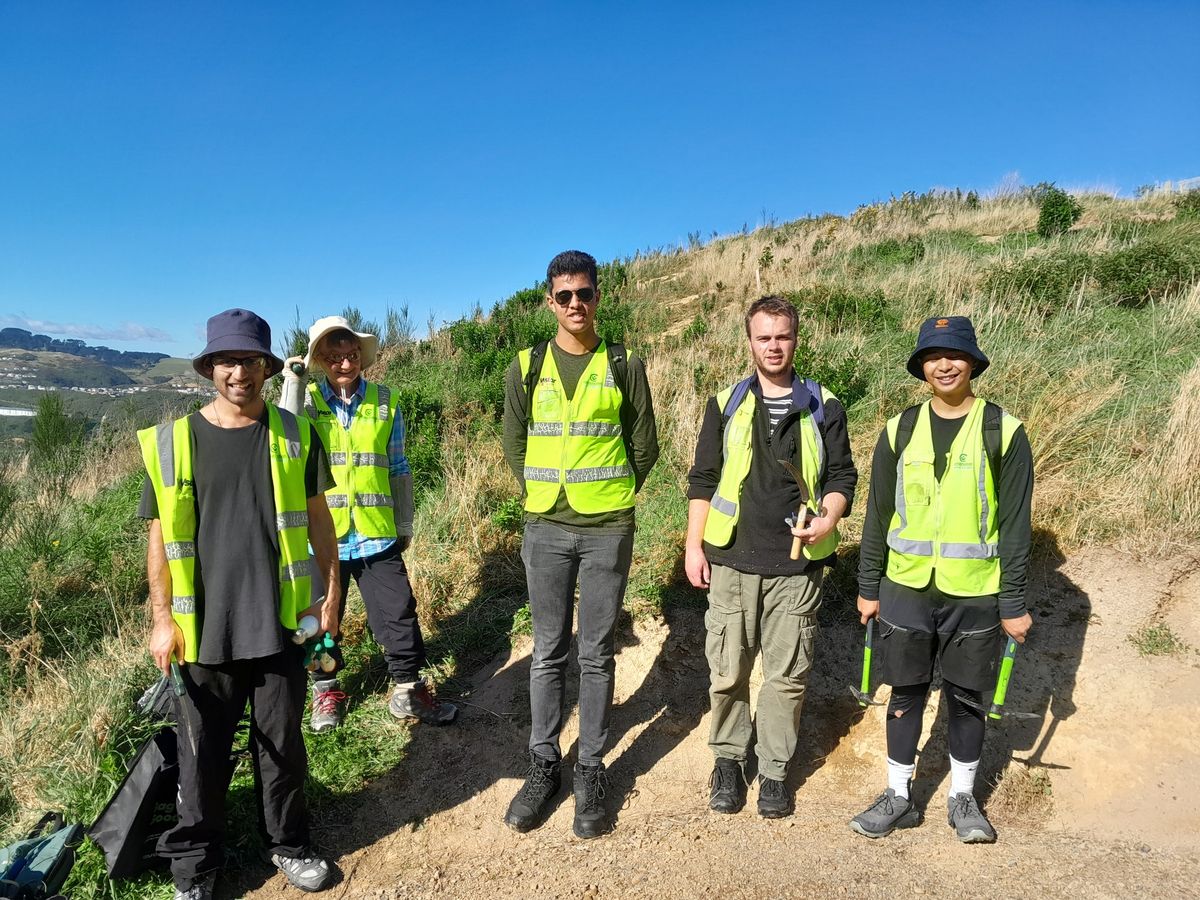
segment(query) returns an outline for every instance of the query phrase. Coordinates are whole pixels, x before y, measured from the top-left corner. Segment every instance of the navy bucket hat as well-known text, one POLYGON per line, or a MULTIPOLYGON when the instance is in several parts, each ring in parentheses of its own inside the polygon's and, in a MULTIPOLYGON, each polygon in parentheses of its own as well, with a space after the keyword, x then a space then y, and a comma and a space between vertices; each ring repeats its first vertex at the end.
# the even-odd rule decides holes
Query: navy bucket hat
POLYGON ((925 381, 920 358, 927 351, 933 349, 954 350, 964 352, 976 360, 976 364, 972 372, 972 378, 982 374, 991 363, 978 346, 972 321, 966 316, 950 316, 948 317, 932 317, 923 322, 920 328, 916 347, 907 364, 907 370, 914 378, 925 381))
POLYGON ((269 360, 268 378, 277 374, 284 368, 284 361, 271 352, 271 331, 268 323, 252 311, 235 308, 214 315, 207 321, 207 346, 192 360, 193 368, 204 377, 211 378, 211 374, 204 371, 206 358, 213 354, 229 351, 263 353, 269 360))

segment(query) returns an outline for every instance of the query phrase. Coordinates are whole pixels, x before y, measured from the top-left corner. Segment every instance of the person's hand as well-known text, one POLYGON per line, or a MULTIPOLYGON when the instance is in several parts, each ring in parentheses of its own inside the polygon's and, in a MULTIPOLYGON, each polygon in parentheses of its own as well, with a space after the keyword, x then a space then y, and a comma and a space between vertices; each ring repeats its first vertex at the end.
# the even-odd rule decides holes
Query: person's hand
POLYGON ((1016 618, 1007 618, 1001 619, 1001 625, 1006 634, 1020 644, 1024 643, 1027 635, 1032 625, 1032 616, 1027 612, 1023 616, 1016 618))
POLYGON ((293 356, 286 359, 282 374, 286 378, 299 379, 306 373, 305 368, 304 357, 300 356, 293 356), (295 364, 299 365, 301 371, 299 375, 292 369, 295 364))
POLYGON ((150 633, 149 648, 157 668, 165 675, 169 675, 172 659, 183 665, 186 646, 183 633, 174 620, 169 618, 155 624, 150 633))
POLYGON ((332 597, 328 594, 321 600, 302 611, 298 615, 298 620, 307 615, 311 615, 317 618, 319 624, 318 635, 328 633, 334 638, 338 637, 340 631, 339 614, 342 599, 335 592, 332 597))
POLYGON ((866 625, 869 620, 878 616, 879 608, 880 604, 878 600, 871 600, 859 595, 857 598, 857 608, 860 614, 860 620, 861 624, 866 625))
POLYGON ((710 582, 711 568, 701 547, 687 547, 685 551, 685 571, 692 586, 701 589, 708 589, 710 582))
POLYGON ((807 523, 804 527, 796 526, 791 528, 792 535, 800 539, 802 544, 810 545, 817 543, 833 531, 836 525, 836 520, 827 514, 825 515, 813 516, 807 519, 807 523))

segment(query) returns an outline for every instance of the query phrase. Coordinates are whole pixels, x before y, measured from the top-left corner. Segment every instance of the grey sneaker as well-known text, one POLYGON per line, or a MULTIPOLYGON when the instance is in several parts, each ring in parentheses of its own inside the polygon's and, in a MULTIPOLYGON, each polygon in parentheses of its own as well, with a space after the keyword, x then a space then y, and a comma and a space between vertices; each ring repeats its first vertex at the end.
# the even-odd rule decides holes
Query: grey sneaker
POLYGON ((948 824, 955 829, 958 839, 965 843, 993 843, 996 839, 996 832, 980 809, 975 798, 971 793, 962 792, 948 799, 948 824))
POLYGON ((331 866, 326 859, 314 856, 293 858, 271 853, 270 860, 285 876, 291 885, 306 892, 322 891, 331 885, 333 878, 331 866))
POLYGON ((773 819, 786 817, 792 813, 792 799, 784 781, 770 778, 759 775, 759 791, 757 803, 758 814, 764 818, 773 819))
POLYGON ((340 686, 336 678, 312 682, 312 711, 310 721, 310 730, 318 733, 339 727, 342 723, 347 695, 340 690, 340 686))
POLYGON ((908 828, 918 826, 921 821, 921 815, 910 799, 897 796, 893 789, 889 788, 878 797, 868 809, 853 818, 848 825, 853 831, 870 838, 882 838, 898 828, 908 828))
POLYGON ((213 900, 213 890, 216 876, 216 872, 212 871, 197 877, 188 889, 182 889, 177 886, 174 893, 174 900, 213 900))
POLYGON ((455 704, 438 700, 424 680, 408 684, 395 684, 389 703, 389 712, 398 719, 414 719, 425 724, 445 725, 454 721, 458 713, 458 708, 455 704))

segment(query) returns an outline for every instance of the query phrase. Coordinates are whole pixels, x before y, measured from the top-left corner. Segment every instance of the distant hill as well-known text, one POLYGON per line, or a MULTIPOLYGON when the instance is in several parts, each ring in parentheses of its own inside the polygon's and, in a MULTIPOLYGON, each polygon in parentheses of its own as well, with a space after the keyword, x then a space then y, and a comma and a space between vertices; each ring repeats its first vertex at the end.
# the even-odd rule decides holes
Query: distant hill
POLYGON ((47 387, 113 387, 136 384, 135 379, 119 369, 98 360, 62 352, 0 350, 0 385, 9 386, 32 384, 47 387))
POLYGON ((55 339, 43 334, 35 334, 23 329, 10 327, 0 329, 0 349, 7 348, 62 353, 88 359, 95 359, 109 366, 126 369, 144 370, 153 366, 161 360, 167 358, 167 354, 136 351, 119 351, 103 346, 91 346, 78 339, 55 339))

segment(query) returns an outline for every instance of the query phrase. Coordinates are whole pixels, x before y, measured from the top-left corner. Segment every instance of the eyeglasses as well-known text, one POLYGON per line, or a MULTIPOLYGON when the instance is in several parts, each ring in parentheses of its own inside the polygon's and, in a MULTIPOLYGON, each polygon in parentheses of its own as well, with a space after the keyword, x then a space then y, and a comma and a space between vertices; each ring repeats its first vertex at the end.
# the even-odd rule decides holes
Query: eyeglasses
POLYGON ((341 354, 337 353, 333 353, 325 355, 325 360, 329 365, 334 366, 340 365, 344 362, 348 362, 352 364, 358 364, 360 360, 360 351, 352 351, 352 352, 341 354))
POLYGON ((571 302, 573 296, 576 296, 581 302, 586 304, 593 302, 596 298, 596 292, 594 288, 590 287, 584 287, 574 291, 565 289, 557 292, 553 294, 553 298, 558 305, 564 307, 568 306, 571 302))
POLYGON ((209 357, 212 367, 231 370, 241 366, 248 370, 256 370, 266 368, 268 361, 267 357, 260 355, 245 357, 235 357, 219 354, 209 357))

